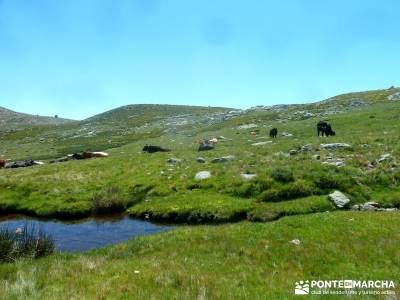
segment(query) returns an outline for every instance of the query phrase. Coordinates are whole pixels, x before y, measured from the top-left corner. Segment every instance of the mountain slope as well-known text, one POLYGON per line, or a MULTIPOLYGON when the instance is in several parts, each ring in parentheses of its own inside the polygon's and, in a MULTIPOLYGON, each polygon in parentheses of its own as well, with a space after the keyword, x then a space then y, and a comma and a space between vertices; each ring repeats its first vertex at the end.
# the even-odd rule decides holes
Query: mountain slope
POLYGON ((70 123, 75 121, 61 118, 50 117, 20 113, 0 107, 0 131, 12 130, 24 128, 32 126, 55 125, 65 124, 70 123))

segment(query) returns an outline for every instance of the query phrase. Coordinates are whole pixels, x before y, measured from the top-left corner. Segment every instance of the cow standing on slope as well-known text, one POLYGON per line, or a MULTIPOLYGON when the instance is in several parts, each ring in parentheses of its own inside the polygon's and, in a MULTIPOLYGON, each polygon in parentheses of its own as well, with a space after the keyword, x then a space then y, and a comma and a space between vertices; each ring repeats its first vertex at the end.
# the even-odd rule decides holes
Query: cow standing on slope
POLYGON ((0 160, 0 169, 5 167, 6 163, 6 161, 4 160, 0 160))
POLYGON ((331 126, 329 122, 325 121, 319 121, 317 124, 317 129, 318 135, 319 137, 321 133, 322 136, 335 136, 335 131, 333 131, 331 126))
POLYGON ((276 138, 278 133, 278 129, 276 128, 272 128, 269 133, 269 136, 272 138, 276 138))

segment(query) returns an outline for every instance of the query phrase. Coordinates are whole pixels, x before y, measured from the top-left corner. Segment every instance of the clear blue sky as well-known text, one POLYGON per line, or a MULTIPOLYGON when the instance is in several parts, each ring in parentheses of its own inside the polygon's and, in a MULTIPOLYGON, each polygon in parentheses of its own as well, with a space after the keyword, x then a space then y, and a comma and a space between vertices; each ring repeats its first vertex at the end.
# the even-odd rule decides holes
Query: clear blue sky
POLYGON ((60 116, 79 119, 122 105, 137 103, 158 103, 224 106, 242 108, 258 105, 310 102, 345 92, 382 88, 400 84, 400 0, 275 0, 77 0, 0 0, 0 105, 15 110, 36 114, 60 116))

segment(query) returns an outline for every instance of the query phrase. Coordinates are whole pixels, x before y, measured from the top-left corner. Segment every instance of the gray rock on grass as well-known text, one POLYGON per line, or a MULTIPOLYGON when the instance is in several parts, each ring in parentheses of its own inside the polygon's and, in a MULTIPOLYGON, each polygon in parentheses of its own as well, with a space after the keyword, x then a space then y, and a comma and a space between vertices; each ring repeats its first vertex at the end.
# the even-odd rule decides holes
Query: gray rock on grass
POLYGON ((341 208, 345 207, 349 202, 350 204, 350 199, 340 191, 334 191, 334 192, 328 195, 329 200, 333 202, 334 203, 336 207, 341 208))
POLYGON ((196 172, 195 179, 196 180, 203 180, 207 179, 211 177, 211 172, 209 171, 201 171, 197 173, 196 172))

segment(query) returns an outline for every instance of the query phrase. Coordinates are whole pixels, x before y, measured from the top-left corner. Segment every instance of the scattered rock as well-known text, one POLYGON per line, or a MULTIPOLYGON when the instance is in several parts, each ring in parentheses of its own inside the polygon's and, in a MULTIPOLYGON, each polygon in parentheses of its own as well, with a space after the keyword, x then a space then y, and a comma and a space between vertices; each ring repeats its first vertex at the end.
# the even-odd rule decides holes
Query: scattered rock
POLYGON ((298 150, 293 149, 289 151, 289 155, 292 156, 297 155, 298 154, 298 150))
POLYGON ((379 163, 381 163, 390 159, 391 155, 392 154, 384 154, 376 161, 379 163))
POLYGON ((202 171, 198 172, 195 176, 195 180, 202 180, 207 179, 211 177, 211 172, 207 171, 202 171))
POLYGON ((345 166, 345 164, 344 160, 340 158, 336 158, 328 157, 327 160, 322 163, 322 164, 326 164, 335 166, 337 167, 341 167, 345 166))
POLYGON ((334 192, 328 195, 329 200, 330 200, 334 203, 336 207, 341 208, 345 207, 350 201, 351 200, 341 192, 339 191, 334 191, 334 192))
POLYGON ((396 92, 398 93, 395 93, 391 95, 390 95, 386 98, 391 101, 393 101, 400 100, 400 92, 396 92))
POLYGON ((219 163, 229 161, 234 159, 236 157, 232 155, 228 155, 228 156, 221 157, 212 159, 211 162, 212 163, 219 163))
POLYGON ((331 143, 329 144, 321 144, 320 147, 324 149, 329 149, 333 150, 337 149, 350 148, 351 146, 351 145, 344 143, 331 143))
POLYGON ((312 151, 312 148, 310 144, 305 144, 307 145, 304 145, 301 147, 301 151, 305 152, 312 151))
POLYGON ((295 239, 291 241, 292 244, 299 245, 301 244, 301 241, 299 239, 295 239))
POLYGON ((281 135, 287 137, 292 137, 293 135, 293 134, 286 132, 282 132, 281 135))
POLYGON ((253 143, 252 146, 260 146, 272 143, 272 141, 264 141, 266 142, 261 142, 253 143))
POLYGON ((287 157, 291 156, 287 153, 285 153, 281 151, 279 152, 274 153, 274 156, 279 157, 287 157))
POLYGON ((172 164, 176 164, 181 162, 181 159, 175 158, 169 158, 168 160, 167 158, 167 163, 172 164))
POLYGON ((316 154, 311 157, 315 160, 320 160, 320 158, 321 158, 319 154, 316 154))
POLYGON ((203 157, 199 157, 195 160, 199 163, 206 163, 206 161, 203 157))
POLYGON ((246 181, 247 181, 251 180, 257 176, 258 175, 254 174, 243 173, 239 175, 241 176, 241 178, 246 181))
POLYGON ((240 129, 249 129, 258 127, 258 125, 254 124, 243 124, 245 125, 241 125, 236 128, 240 129))
POLYGON ((363 204, 359 204, 353 205, 351 209, 353 210, 368 211, 374 211, 378 209, 379 205, 378 203, 371 201, 363 204))

